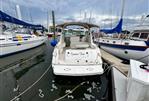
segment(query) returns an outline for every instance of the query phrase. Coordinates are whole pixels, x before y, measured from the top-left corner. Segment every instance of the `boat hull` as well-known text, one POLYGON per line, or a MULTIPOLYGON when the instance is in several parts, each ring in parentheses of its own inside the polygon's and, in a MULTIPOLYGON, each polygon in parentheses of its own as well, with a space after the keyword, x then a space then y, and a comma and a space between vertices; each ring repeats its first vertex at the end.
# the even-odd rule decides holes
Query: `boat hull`
POLYGON ((53 65, 53 73, 56 75, 71 76, 88 76, 95 75, 99 75, 103 74, 104 70, 103 72, 102 65, 89 65, 85 66, 84 64, 84 66, 80 65, 76 66, 78 65, 53 65))
POLYGON ((103 74, 104 71, 103 68, 101 56, 99 48, 98 49, 97 45, 95 49, 67 49, 64 51, 60 52, 60 48, 59 50, 56 46, 53 53, 52 65, 53 71, 53 73, 56 75, 67 76, 84 76, 99 75, 103 74))
POLYGON ((33 48, 34 48, 41 45, 45 42, 46 38, 44 37, 39 37, 41 38, 37 38, 36 40, 24 42, 18 42, 10 43, 6 43, 2 45, 1 44, 0 51, 0 57, 3 57, 13 54, 23 51, 33 48))
POLYGON ((127 60, 133 59, 146 63, 148 63, 149 59, 149 48, 145 43, 144 41, 140 41, 124 40, 112 40, 108 39, 109 43, 108 44, 107 40, 104 40, 104 42, 100 42, 102 41, 98 42, 98 43, 101 49, 102 49, 122 59, 127 60), (131 45, 125 45, 125 43, 129 43, 131 45), (113 43, 111 42, 115 41, 115 43, 113 43))

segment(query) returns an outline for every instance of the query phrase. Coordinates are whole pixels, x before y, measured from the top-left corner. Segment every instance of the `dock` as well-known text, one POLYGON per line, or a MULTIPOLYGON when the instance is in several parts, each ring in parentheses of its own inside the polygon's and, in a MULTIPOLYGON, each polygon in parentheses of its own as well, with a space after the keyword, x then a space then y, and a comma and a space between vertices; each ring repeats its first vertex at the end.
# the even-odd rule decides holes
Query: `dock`
POLYGON ((106 62, 110 63, 111 66, 113 66, 123 74, 126 76, 127 76, 129 68, 129 64, 126 64, 122 63, 122 60, 114 56, 107 52, 102 49, 101 50, 102 57, 106 62))
POLYGON ((112 68, 112 91, 113 101, 126 101, 127 95, 126 91, 125 91, 127 88, 127 79, 128 71, 130 67, 129 64, 126 64, 122 63, 122 60, 114 56, 107 52, 102 49, 101 50, 102 58, 112 66, 115 68, 112 68))

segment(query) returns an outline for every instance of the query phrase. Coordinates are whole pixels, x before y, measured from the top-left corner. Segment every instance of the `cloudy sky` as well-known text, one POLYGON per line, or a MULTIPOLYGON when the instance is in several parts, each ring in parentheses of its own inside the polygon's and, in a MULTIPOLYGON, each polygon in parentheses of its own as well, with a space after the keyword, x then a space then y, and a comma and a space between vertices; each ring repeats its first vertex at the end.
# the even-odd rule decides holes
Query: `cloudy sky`
MULTIPOLYGON (((20 5, 20 7, 22 15, 22 19, 28 22, 32 22, 35 24, 42 24, 46 26, 47 21, 47 17, 48 11, 51 15, 51 11, 54 10, 55 12, 56 19, 56 23, 61 23, 67 21, 89 21, 92 23, 98 24, 102 27, 110 27, 115 26, 119 19, 121 15, 122 4, 122 0, 0 0, 0 5, 1 10, 15 17, 16 17, 16 14, 15 5, 20 5)), ((125 0, 124 17, 124 26, 126 27, 131 24, 132 25, 136 24, 141 23, 141 18, 149 14, 149 0, 125 0)), ((146 23, 146 22, 147 21, 143 22, 146 23)))

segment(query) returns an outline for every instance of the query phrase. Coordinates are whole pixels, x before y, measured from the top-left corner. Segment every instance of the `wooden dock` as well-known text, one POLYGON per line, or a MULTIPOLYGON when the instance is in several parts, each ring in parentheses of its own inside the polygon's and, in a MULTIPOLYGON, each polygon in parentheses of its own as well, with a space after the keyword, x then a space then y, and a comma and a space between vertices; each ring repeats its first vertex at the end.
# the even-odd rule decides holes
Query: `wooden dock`
POLYGON ((122 63, 122 60, 116 57, 101 49, 102 58, 107 62, 113 66, 115 68, 112 68, 112 73, 111 71, 112 75, 112 79, 111 77, 112 81, 112 91, 113 101, 126 101, 127 95, 126 88, 127 90, 127 79, 128 71, 130 67, 130 66, 131 65, 122 63))
POLYGON ((126 76, 127 76, 129 67, 131 65, 122 63, 122 60, 114 56, 107 52, 102 49, 101 50, 102 58, 106 61, 112 65, 110 66, 113 66, 122 73, 126 76))

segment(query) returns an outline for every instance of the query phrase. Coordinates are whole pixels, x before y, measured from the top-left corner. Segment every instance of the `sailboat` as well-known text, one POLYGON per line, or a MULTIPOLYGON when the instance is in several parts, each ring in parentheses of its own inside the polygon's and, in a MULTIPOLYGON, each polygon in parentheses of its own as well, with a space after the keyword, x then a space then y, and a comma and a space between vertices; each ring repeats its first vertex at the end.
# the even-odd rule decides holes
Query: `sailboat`
POLYGON ((123 1, 122 12, 120 20, 116 27, 112 29, 101 29, 100 31, 105 33, 108 34, 113 34, 113 36, 116 32, 118 35, 118 37, 117 38, 113 37, 102 37, 95 39, 95 42, 104 50, 124 60, 128 60, 133 59, 146 63, 148 63, 149 59, 149 26, 147 25, 142 25, 134 27, 132 32, 129 36, 127 35, 121 34, 122 30, 123 21, 124 5, 124 0, 123 1))
MULTIPOLYGON (((95 42, 98 43, 101 48, 110 53, 122 59, 127 60, 133 59, 146 63, 148 63, 149 59, 149 25, 142 25, 134 27, 133 31, 130 35, 129 38, 117 38, 109 37, 111 38, 103 37, 95 39, 95 42)), ((123 20, 121 17, 119 24, 114 28, 110 30, 100 30, 102 31, 106 33, 106 32, 109 33, 117 33, 122 31, 122 24, 123 20)), ((119 35, 121 35, 120 33, 119 35)))
POLYGON ((11 16, 1 11, 0 10, 0 14, 1 30, 2 28, 0 35, 0 57, 2 57, 13 54, 18 53, 18 52, 26 50, 39 46, 44 43, 47 39, 47 37, 43 35, 37 35, 37 33, 35 30, 43 29, 44 28, 40 25, 35 25, 27 23, 21 20, 18 20, 18 19, 11 16), (5 28, 4 22, 11 23, 18 25, 20 25, 20 26, 13 29, 14 28, 10 29, 12 28, 9 29, 5 28), (33 34, 31 30, 32 29, 34 29, 34 33, 33 34), (36 32, 36 35, 35 33, 36 32))
POLYGON ((101 48, 110 53, 122 59, 127 60, 133 59, 138 60, 145 63, 148 63, 149 59, 149 26, 143 27, 139 26, 141 27, 137 27, 136 30, 134 30, 131 34, 131 35, 128 39, 116 38, 99 38, 97 42, 101 48))

